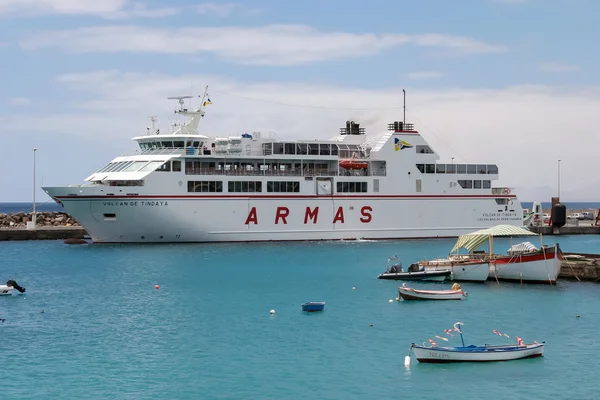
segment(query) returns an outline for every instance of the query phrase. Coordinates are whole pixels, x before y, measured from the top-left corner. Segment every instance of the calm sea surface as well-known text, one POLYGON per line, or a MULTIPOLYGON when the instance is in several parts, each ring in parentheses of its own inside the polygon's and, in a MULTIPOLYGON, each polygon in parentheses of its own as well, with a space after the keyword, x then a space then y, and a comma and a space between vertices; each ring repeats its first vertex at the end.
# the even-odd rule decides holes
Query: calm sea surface
MULTIPOLYGON (((25 296, 0 297, 0 349, 4 362, 0 375, 2 399, 158 399, 459 399, 598 399, 597 389, 600 317, 600 286, 592 283, 560 282, 557 286, 506 284, 462 284, 470 297, 463 301, 435 302, 387 302, 397 297, 397 283, 375 279, 390 255, 398 254, 406 264, 417 259, 446 255, 454 240, 433 240, 263 244, 163 245, 112 245, 66 246, 60 241, 0 242, 0 273, 2 280, 13 278, 28 289, 25 296), (503 363, 434 365, 420 364, 414 359, 408 370, 402 364, 410 344, 440 335, 458 321, 464 322, 465 342, 476 344, 505 342, 491 331, 495 329, 528 341, 547 341, 544 358, 503 363), (322 314, 301 313, 301 302, 320 299, 328 302, 322 314)), ((600 253, 600 236, 559 237, 563 250, 600 253)), ((414 283, 414 287, 447 288, 450 284, 414 283)), ((497 239, 495 248, 505 250, 510 243, 497 239)))

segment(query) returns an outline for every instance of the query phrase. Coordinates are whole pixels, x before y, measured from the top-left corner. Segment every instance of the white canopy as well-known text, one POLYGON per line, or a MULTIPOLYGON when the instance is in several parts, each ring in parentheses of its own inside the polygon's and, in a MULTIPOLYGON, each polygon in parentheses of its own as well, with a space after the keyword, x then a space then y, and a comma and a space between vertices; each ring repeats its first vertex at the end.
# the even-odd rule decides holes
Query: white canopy
POLYGON ((464 235, 460 235, 452 251, 453 252, 461 248, 464 248, 471 252, 489 240, 490 237, 495 237, 502 236, 506 237, 519 236, 537 236, 537 234, 524 227, 520 227, 511 225, 498 225, 493 227, 481 230, 464 235))

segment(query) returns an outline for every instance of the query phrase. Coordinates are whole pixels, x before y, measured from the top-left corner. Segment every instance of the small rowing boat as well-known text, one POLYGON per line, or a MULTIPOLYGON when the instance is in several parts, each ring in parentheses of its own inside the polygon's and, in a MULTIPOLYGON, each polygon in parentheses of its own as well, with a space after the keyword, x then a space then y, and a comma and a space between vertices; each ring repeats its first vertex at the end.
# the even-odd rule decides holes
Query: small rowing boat
POLYGON ((458 284, 455 284, 451 290, 421 290, 408 287, 404 285, 398 287, 399 296, 404 300, 460 300, 464 297, 468 297, 468 294, 462 290, 458 284))
POLYGON ((389 257, 386 269, 386 271, 378 276, 378 279, 397 280, 412 280, 435 281, 443 281, 449 278, 451 274, 451 269, 428 270, 422 269, 416 264, 411 264, 406 272, 403 270, 401 262, 390 266, 390 261, 399 259, 396 257, 389 257))

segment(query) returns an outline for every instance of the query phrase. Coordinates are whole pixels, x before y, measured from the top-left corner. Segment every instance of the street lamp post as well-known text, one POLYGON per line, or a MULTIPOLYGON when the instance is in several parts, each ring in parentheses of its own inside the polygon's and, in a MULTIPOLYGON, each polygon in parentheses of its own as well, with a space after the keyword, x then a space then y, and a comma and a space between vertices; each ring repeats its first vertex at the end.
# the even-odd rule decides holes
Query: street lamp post
POLYGON ((33 224, 32 225, 32 229, 35 229, 37 221, 36 206, 36 154, 37 148, 34 148, 33 151, 33 205, 32 220, 33 224))
POLYGON ((557 191, 558 197, 560 200, 560 190, 561 166, 561 161, 559 158, 558 163, 558 174, 557 178, 558 180, 557 191))

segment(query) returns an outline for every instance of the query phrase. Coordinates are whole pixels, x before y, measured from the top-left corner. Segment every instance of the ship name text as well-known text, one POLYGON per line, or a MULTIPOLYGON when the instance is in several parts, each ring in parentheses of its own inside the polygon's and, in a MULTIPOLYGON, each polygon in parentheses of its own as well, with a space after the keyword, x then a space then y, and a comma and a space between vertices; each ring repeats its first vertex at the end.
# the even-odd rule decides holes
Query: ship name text
POLYGON ((168 206, 168 201, 106 201, 101 203, 104 206, 115 206, 113 207, 122 206, 141 207, 145 207, 168 206))
MULTIPOLYGON (((319 216, 319 207, 315 206, 314 208, 308 207, 305 209, 303 222, 305 225, 310 223, 315 224, 317 223, 319 216)), ((276 224, 287 224, 290 211, 288 207, 282 207, 276 207, 274 222, 276 224)), ((373 208, 370 206, 363 206, 360 210, 361 217, 358 219, 363 223, 370 223, 372 219, 372 214, 373 208)), ((245 221, 245 225, 253 224, 258 226, 259 216, 257 212, 256 207, 252 207, 245 221)), ((332 222, 334 224, 338 223, 345 224, 345 219, 344 208, 340 205, 335 213, 332 222)))

